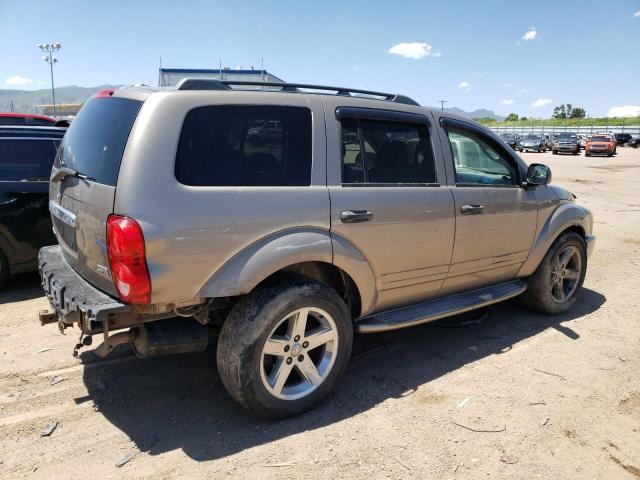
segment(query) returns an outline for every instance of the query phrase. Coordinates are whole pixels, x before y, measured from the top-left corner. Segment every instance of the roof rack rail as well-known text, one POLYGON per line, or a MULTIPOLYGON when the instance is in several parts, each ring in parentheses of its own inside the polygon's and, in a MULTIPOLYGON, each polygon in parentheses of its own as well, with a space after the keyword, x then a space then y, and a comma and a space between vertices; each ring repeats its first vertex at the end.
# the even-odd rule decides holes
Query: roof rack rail
POLYGON ((210 79, 184 78, 176 86, 177 90, 233 90, 232 86, 254 86, 275 87, 279 88, 283 92, 299 92, 303 89, 333 91, 338 95, 344 96, 361 95, 370 95, 388 101, 417 106, 421 105, 409 97, 403 95, 372 91, 357 89, 338 87, 307 84, 272 82, 226 80, 210 79))

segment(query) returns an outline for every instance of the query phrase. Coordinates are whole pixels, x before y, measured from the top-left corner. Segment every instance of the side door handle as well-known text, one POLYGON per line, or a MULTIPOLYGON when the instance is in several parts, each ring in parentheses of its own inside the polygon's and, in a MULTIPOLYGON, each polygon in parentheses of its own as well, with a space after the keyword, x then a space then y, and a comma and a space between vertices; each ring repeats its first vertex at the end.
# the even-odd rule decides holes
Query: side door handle
POLYGON ((373 214, 371 211, 363 210, 346 210, 341 212, 340 218, 343 223, 359 223, 369 221, 373 218, 373 214))
POLYGON ((461 208, 461 214, 466 215, 475 215, 483 213, 484 206, 482 205, 462 205, 461 208))

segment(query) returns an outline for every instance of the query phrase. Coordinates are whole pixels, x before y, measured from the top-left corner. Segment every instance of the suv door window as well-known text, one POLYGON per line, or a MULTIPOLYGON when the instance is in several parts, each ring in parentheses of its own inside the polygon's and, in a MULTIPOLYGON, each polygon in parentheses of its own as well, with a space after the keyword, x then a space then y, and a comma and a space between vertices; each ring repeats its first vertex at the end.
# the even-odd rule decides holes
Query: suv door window
POLYGON ((311 111, 305 107, 272 106, 217 105, 196 108, 187 113, 181 133, 175 167, 176 179, 185 185, 198 186, 308 186, 311 182, 312 145, 311 111))
POLYGON ((343 119, 341 122, 342 184, 431 184, 436 183, 435 163, 430 143, 428 130, 426 125, 413 124, 385 121, 357 119, 343 119))
POLYGON ((54 161, 59 140, 47 139, 29 139, 17 140, 13 139, 9 140, 0 139, 0 181, 48 181, 50 177, 52 165, 54 161))
POLYGON ((456 183, 460 185, 517 185, 517 169, 509 155, 501 150, 495 143, 477 133, 449 125, 447 132, 454 160, 456 183))

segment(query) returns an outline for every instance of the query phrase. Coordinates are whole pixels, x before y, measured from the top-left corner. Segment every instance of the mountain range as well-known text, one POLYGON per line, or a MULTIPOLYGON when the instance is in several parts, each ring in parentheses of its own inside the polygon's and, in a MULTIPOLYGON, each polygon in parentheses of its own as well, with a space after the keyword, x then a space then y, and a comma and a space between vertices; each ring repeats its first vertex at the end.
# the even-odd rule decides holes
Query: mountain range
MULTIPOLYGON (((29 90, 0 89, 0 111, 7 112, 12 111, 24 113, 40 113, 35 105, 44 104, 52 104, 51 89, 29 90)), ((99 85, 101 86, 90 87, 70 86, 56 87, 55 91, 56 99, 56 103, 82 103, 99 91, 108 88, 116 88, 119 86, 107 85, 99 85)))
MULTIPOLYGON (((39 113, 35 105, 44 104, 49 104, 52 102, 50 89, 28 90, 0 89, 0 111, 13 111, 25 113, 39 113)), ((93 87, 67 86, 55 88, 56 99, 56 103, 82 103, 100 90, 110 88, 116 88, 120 85, 101 85, 93 87)), ((490 110, 484 109, 479 109, 469 112, 456 107, 445 108, 446 111, 471 118, 490 118, 500 121, 505 118, 490 110)))

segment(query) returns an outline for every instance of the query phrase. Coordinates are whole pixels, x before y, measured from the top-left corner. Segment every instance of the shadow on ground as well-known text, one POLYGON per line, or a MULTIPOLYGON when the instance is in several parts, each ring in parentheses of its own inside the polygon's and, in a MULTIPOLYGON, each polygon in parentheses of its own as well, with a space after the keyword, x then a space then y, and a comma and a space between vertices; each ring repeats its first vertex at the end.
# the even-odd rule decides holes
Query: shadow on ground
POLYGON ((8 303, 24 301, 40 297, 44 297, 44 292, 40 282, 39 276, 37 272, 30 272, 16 275, 12 277, 9 284, 6 289, 0 292, 0 305, 8 303))
MULTIPOLYGON (((571 321, 597 310, 607 299, 593 290, 583 289, 573 309, 566 314, 554 317, 535 314, 525 309, 515 300, 490 308, 483 322, 475 325, 450 319, 405 330, 383 334, 355 336, 351 364, 337 391, 313 412, 291 419, 275 422, 258 419, 247 413, 228 397, 216 373, 214 352, 128 361, 124 358, 110 365, 85 368, 84 380, 90 394, 76 402, 92 399, 105 418, 130 437, 140 449, 154 455, 180 448, 194 460, 217 459, 254 446, 274 441, 284 437, 337 422, 369 409, 388 398, 394 398, 483 357, 508 351, 512 346, 549 328, 556 329, 574 340, 579 340, 579 335, 571 329, 571 321)), ((90 353, 86 352, 82 356, 89 360, 90 353)))

